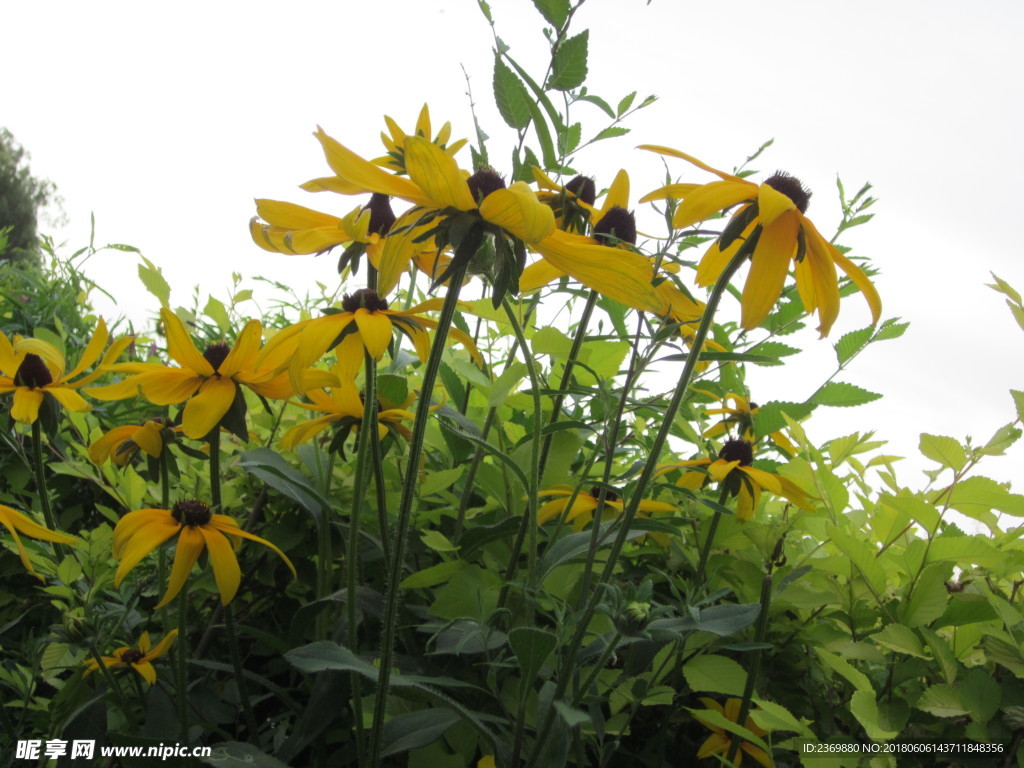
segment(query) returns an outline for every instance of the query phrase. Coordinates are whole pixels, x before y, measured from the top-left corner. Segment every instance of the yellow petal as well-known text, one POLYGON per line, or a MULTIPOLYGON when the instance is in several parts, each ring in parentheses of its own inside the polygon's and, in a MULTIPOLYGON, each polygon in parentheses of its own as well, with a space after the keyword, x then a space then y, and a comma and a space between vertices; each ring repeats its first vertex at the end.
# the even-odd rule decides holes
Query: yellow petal
POLYGON ((92 405, 90 404, 76 392, 71 388, 50 386, 45 388, 45 391, 51 395, 67 409, 74 412, 86 412, 92 410, 92 405))
POLYGON ((565 273, 559 270, 547 260, 542 259, 526 267, 521 274, 519 284, 520 293, 526 293, 540 288, 565 276, 565 273))
POLYGON ((795 210, 796 206, 791 198, 767 184, 761 184, 757 191, 758 207, 758 217, 764 226, 769 225, 785 212, 795 210))
POLYGON ((702 185, 688 194, 678 206, 673 218, 673 226, 678 229, 703 221, 713 214, 726 209, 741 202, 752 200, 757 195, 757 187, 749 182, 718 181, 702 185))
POLYGON ((232 405, 237 388, 235 382, 229 378, 215 376, 205 380, 197 394, 186 403, 182 418, 182 427, 186 436, 193 439, 199 439, 206 436, 216 427, 232 405))
POLYGON ((235 596, 239 587, 241 579, 241 572, 233 549, 227 538, 215 528, 211 526, 200 526, 198 529, 206 543, 217 586, 221 596, 222 605, 227 605, 235 596))
POLYGON ((147 653, 146 659, 153 660, 166 654, 169 649, 178 635, 179 631, 177 628, 167 633, 161 641, 151 652, 147 653))
POLYGON ((763 322, 780 296, 791 260, 795 253, 797 232, 800 224, 798 211, 794 210, 776 219, 772 224, 763 228, 752 258, 751 266, 742 294, 741 326, 749 331, 763 322))
POLYGON ((214 372, 213 367, 198 350, 186 328, 178 316, 168 308, 162 308, 160 312, 168 345, 168 354, 181 366, 203 376, 211 376, 214 372))
POLYGON ((265 199, 255 199, 258 216, 272 226, 293 229, 311 229, 321 227, 331 227, 338 228, 341 221, 338 217, 316 211, 302 206, 287 202, 265 199))
POLYGON ((14 391, 13 402, 10 415, 18 422, 30 424, 34 423, 38 417, 38 411, 44 399, 43 391, 18 386, 14 391))
POLYGON ((682 159, 704 170, 712 173, 718 176, 724 180, 749 183, 738 177, 716 169, 704 163, 690 155, 674 149, 658 145, 639 145, 638 149, 650 151, 663 155, 670 156, 682 159))
POLYGON ((132 668, 136 670, 150 686, 156 684, 157 678, 156 671, 150 662, 143 660, 131 664, 132 668))
POLYGON ((148 455, 158 459, 161 454, 163 448, 162 429, 162 425, 154 421, 148 421, 133 433, 131 438, 134 443, 148 455))
MULTIPOLYGON (((145 398, 156 405, 169 405, 179 403, 187 399, 206 381, 189 370, 163 367, 162 371, 138 375, 134 377, 145 398)), ((129 385, 126 381, 121 385, 122 389, 127 389, 129 385)), ((90 390, 90 394, 95 394, 95 390, 90 390)))
POLYGON ((405 156, 406 168, 410 178, 421 188, 429 201, 428 207, 443 208, 451 206, 464 211, 475 209, 477 205, 470 191, 463 173, 453 158, 426 138, 417 136, 409 136, 405 143, 405 156))
POLYGON ((741 466, 740 470, 753 480, 757 484, 762 488, 776 494, 782 494, 782 489, 781 484, 777 476, 752 466, 741 466))
POLYGON ((120 549, 120 562, 115 577, 115 587, 119 587, 126 575, 145 557, 156 548, 171 538, 181 529, 181 525, 165 512, 166 517, 160 518, 153 518, 148 524, 139 527, 132 536, 125 541, 120 549))
POLYGON ((379 360, 383 355, 392 339, 392 320, 383 312, 371 311, 360 307, 355 313, 355 321, 358 327, 361 338, 366 349, 374 358, 379 360))
POLYGON ((624 169, 620 169, 612 182, 604 199, 600 213, 593 217, 593 221, 595 225, 602 215, 606 213, 613 207, 629 208, 630 180, 628 174, 624 169))
POLYGON ((704 185, 692 183, 676 183, 663 186, 647 194, 640 198, 639 202, 642 203, 665 199, 682 199, 699 187, 704 185))
POLYGON ((322 177, 310 180, 300 185, 301 189, 311 192, 318 192, 329 191, 339 194, 350 195, 363 194, 367 191, 365 187, 335 176, 330 177, 322 177))
POLYGON ((251 368, 260 349, 262 338, 262 326, 260 320, 254 319, 248 321, 236 340, 232 348, 218 368, 219 372, 224 376, 231 377, 243 370, 247 370, 251 368))
POLYGON ((158 525, 167 520, 171 520, 175 526, 179 525, 173 520, 170 510, 148 508, 133 511, 126 514, 117 522, 113 532, 113 553, 116 559, 121 557, 121 551, 128 540, 138 531, 150 524, 150 521, 156 521, 158 525))
POLYGON ((863 294, 869 305, 872 315, 872 323, 877 324, 881 315, 882 307, 880 298, 872 282, 859 267, 840 252, 820 235, 809 220, 804 219, 804 229, 809 241, 816 237, 826 245, 827 249, 831 254, 834 262, 844 272, 863 294))
POLYGON ((109 335, 105 322, 100 317, 95 331, 89 343, 83 353, 77 366, 63 378, 68 379, 72 379, 89 367, 99 358, 106 345, 109 335))
POLYGON ((280 447, 285 450, 289 450, 311 438, 333 423, 343 417, 337 414, 329 414, 299 424, 289 430, 280 440, 280 447))
POLYGON ((402 274, 408 269, 409 263, 417 253, 424 249, 425 244, 414 241, 434 226, 433 222, 425 225, 413 226, 423 214, 423 209, 414 208, 405 213, 395 222, 390 233, 384 240, 378 268, 378 293, 382 296, 389 294, 397 285, 402 274))
POLYGON ((388 172, 362 158, 326 134, 319 126, 314 135, 322 145, 328 164, 341 179, 357 187, 362 191, 376 192, 396 196, 418 204, 428 204, 422 190, 412 181, 388 172))
POLYGON ((823 339, 827 335, 839 313, 840 299, 835 264, 831 256, 814 235, 805 230, 806 249, 804 258, 796 264, 794 269, 798 290, 805 307, 809 311, 817 310, 820 321, 818 329, 823 339))
POLYGON ((179 535, 174 559, 169 579, 167 590, 161 601, 154 608, 159 609, 170 603, 178 594, 184 586, 193 567, 198 560, 205 544, 205 540, 200 532, 191 526, 183 526, 179 535))
POLYGON ((12 378, 15 376, 20 365, 20 361, 14 351, 13 346, 6 335, 0 330, 0 370, 12 378))
POLYGON ((293 578, 297 578, 297 573, 292 563, 289 559, 280 549, 270 542, 262 538, 247 532, 236 526, 233 527, 217 522, 217 519, 223 516, 215 515, 214 520, 215 527, 219 530, 229 535, 236 536, 257 542, 269 548, 273 551, 282 559, 292 572, 293 578))
POLYGON ((100 437, 89 446, 88 451, 91 460, 96 464, 100 464, 109 459, 117 446, 133 437, 134 433, 140 428, 135 425, 127 425, 112 429, 100 437))
POLYGON ((4 505, 0 505, 0 523, 4 524, 12 533, 16 530, 32 538, 66 544, 73 544, 78 540, 74 537, 60 532, 52 531, 41 524, 37 523, 26 515, 4 505))
POLYGON ((480 205, 480 214, 486 220, 498 226, 529 244, 537 243, 550 234, 555 226, 554 213, 550 207, 540 202, 533 191, 523 182, 515 182, 509 188, 496 190, 487 196, 480 205))

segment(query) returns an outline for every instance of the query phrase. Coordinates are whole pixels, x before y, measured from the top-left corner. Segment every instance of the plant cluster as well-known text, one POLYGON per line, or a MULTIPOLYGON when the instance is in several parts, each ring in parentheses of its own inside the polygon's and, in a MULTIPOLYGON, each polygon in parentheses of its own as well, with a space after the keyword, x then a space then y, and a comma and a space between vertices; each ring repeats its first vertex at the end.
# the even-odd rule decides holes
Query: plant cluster
MULTIPOLYGON (((382 156, 368 159, 318 127, 329 175, 303 183, 304 190, 355 198, 350 212, 325 213, 291 202, 259 199, 249 228, 256 246, 283 255, 338 252, 339 292, 249 313, 252 294, 237 277, 229 300, 173 309, 160 268, 143 258, 138 275, 161 305, 154 329, 115 336, 92 312, 76 260, 32 278, 78 291, 19 292, 17 272, 0 272, 1 525, 6 529, 0 609, 4 733, 8 739, 84 737, 119 745, 216 744, 210 764, 408 766, 837 765, 900 765, 906 753, 833 751, 810 758, 803 745, 975 743, 988 764, 1024 765, 1024 551, 1020 539, 1024 497, 977 473, 978 463, 1020 439, 1024 394, 1014 391, 1017 417, 982 445, 922 434, 921 451, 937 465, 925 490, 906 488, 870 431, 814 443, 803 426, 817 408, 862 406, 879 395, 837 378, 870 345, 902 336, 907 324, 883 317, 870 266, 821 232, 808 215, 811 192, 793 175, 750 170, 766 146, 728 173, 675 149, 647 144, 629 162, 664 160, 666 182, 633 199, 626 170, 605 181, 587 175, 582 148, 628 133, 622 121, 655 101, 628 94, 612 105, 586 88, 589 34, 570 30, 581 0, 535 0, 552 53, 543 76, 532 76, 495 32, 495 104, 517 141, 504 177, 476 117, 468 169, 458 158, 467 141, 424 108, 410 131, 386 116, 382 156), (872 323, 835 341, 836 366, 805 401, 765 400, 746 383, 749 366, 787 365, 802 350, 785 342, 810 321, 827 338, 849 296, 872 323), (585 135, 581 114, 607 123, 585 135)), ((870 220, 870 184, 849 198, 840 183, 841 233, 870 220)), ((1021 295, 997 277, 995 285, 1024 329, 1021 295)), ((937 764, 968 764, 975 752, 932 756, 937 764)))

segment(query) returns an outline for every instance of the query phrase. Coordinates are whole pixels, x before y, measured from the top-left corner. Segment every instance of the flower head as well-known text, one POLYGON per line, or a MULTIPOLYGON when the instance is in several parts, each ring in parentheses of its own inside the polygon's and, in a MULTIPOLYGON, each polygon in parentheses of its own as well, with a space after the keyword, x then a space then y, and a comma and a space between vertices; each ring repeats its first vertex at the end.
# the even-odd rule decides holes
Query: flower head
POLYGON ((181 320, 171 310, 164 308, 161 313, 167 339, 168 354, 180 367, 151 363, 125 363, 108 366, 112 369, 130 374, 118 384, 88 390, 90 395, 102 400, 117 400, 140 394, 155 405, 170 405, 187 401, 182 417, 183 432, 190 438, 201 439, 218 426, 240 394, 239 385, 244 385, 262 396, 274 399, 285 399, 294 393, 287 375, 279 372, 284 368, 293 349, 283 344, 261 350, 262 328, 259 320, 249 320, 232 347, 219 342, 208 345, 203 352, 199 351, 181 320))
POLYGON ((22 563, 30 573, 40 578, 33 568, 27 552, 18 534, 19 532, 32 538, 66 544, 73 544, 77 540, 73 537, 63 533, 53 531, 34 521, 24 514, 4 505, 0 505, 0 522, 12 535, 22 563))
POLYGON ((120 561, 115 577, 115 587, 119 587, 126 575, 151 551, 177 535, 177 546, 166 592, 156 608, 165 606, 179 593, 203 550, 207 549, 222 602, 225 606, 233 599, 240 585, 241 574, 232 543, 241 538, 255 541, 269 548, 281 557, 295 576, 294 566, 284 553, 273 544, 240 528, 232 517, 212 513, 207 505, 195 500, 178 501, 171 510, 145 509, 130 512, 120 519, 113 532, 113 553, 120 561))
MULTIPOLYGON (((703 437, 719 437, 726 434, 733 429, 737 437, 752 443, 757 439, 754 429, 754 419, 760 407, 746 398, 731 392, 720 398, 708 392, 702 392, 721 402, 723 407, 705 410, 706 415, 723 415, 721 420, 704 431, 703 437), (727 405, 730 398, 733 402, 732 408, 727 405)), ((782 452, 790 456, 796 455, 796 449, 782 431, 776 431, 767 435, 782 452)))
POLYGON ((785 279, 792 262, 799 295, 807 312, 817 312, 820 323, 818 330, 824 338, 838 316, 840 300, 836 265, 842 270, 865 296, 876 324, 881 314, 881 301, 872 283, 862 271, 823 237, 805 214, 811 194, 797 178, 785 173, 776 173, 760 185, 715 169, 680 151, 660 146, 646 145, 640 148, 685 160, 718 176, 721 180, 703 184, 671 184, 653 191, 640 200, 676 199, 681 201, 673 216, 673 226, 678 229, 704 220, 711 215, 739 205, 723 232, 698 264, 697 283, 703 286, 711 285, 742 248, 750 250, 751 266, 741 297, 741 326, 746 329, 755 328, 764 321, 781 294, 785 279))
MULTIPOLYGON (((696 720, 712 731, 712 735, 703 743, 696 757, 700 759, 714 755, 728 756, 733 736, 723 728, 695 714, 696 720)), ((734 723, 738 722, 742 702, 741 698, 729 698, 724 706, 706 696, 699 698, 706 708, 723 716, 728 720, 734 723)), ((774 768, 772 758, 761 748, 749 742, 740 741, 735 757, 735 766, 741 766, 744 753, 766 768, 774 768)), ((767 733, 755 723, 749 716, 742 726, 759 738, 767 733)))
POLYGON ((178 634, 178 630, 174 629, 166 635, 156 647, 151 647, 151 640, 148 632, 143 632, 136 646, 119 648, 110 656, 103 656, 99 661, 94 657, 87 658, 85 662, 87 675, 99 670, 100 661, 106 668, 130 667, 143 677, 149 685, 156 684, 157 676, 152 661, 166 654, 170 648, 178 634))
POLYGON ((104 352, 109 336, 105 323, 100 318, 95 332, 75 368, 67 372, 63 355, 50 344, 38 339, 15 336, 13 342, 0 331, 0 394, 13 392, 11 415, 17 421, 30 424, 35 422, 46 395, 49 395, 67 409, 78 412, 91 410, 91 406, 76 391, 102 375, 100 368, 117 358, 133 340, 129 337, 118 339, 104 352), (98 360, 102 353, 103 359, 95 371, 77 380, 72 381, 98 360))
MULTIPOLYGON (((538 524, 542 525, 550 520, 562 515, 578 530, 584 528, 593 518, 593 514, 599 504, 601 489, 596 487, 588 491, 580 490, 570 508, 568 503, 575 490, 572 486, 560 484, 549 489, 540 491, 538 495, 553 498, 540 506, 537 513, 538 524)), ((643 513, 676 512, 676 507, 666 503, 649 500, 641 500, 637 510, 643 513)), ((604 506, 619 515, 623 512, 624 502, 615 492, 605 489, 604 506)))
POLYGON ((88 449, 90 457, 96 465, 111 460, 119 466, 125 466, 139 450, 153 458, 159 458, 163 450, 165 442, 164 429, 170 429, 175 432, 180 432, 182 427, 171 427, 167 419, 161 418, 152 418, 139 425, 124 425, 111 429, 91 444, 88 449))

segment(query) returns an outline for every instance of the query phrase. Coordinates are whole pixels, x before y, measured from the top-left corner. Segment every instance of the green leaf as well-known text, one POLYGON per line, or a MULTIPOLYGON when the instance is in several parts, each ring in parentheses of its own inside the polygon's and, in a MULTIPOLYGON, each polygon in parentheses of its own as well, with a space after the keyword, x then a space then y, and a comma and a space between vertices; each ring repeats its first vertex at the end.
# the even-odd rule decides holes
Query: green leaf
POLYGON ((922 454, 928 458, 956 471, 960 471, 965 466, 967 459, 964 449, 959 442, 950 437, 931 435, 923 432, 920 437, 919 448, 922 454))
POLYGON ((896 623, 887 625, 880 631, 871 636, 872 640, 877 643, 897 652, 922 658, 927 658, 923 645, 917 635, 909 627, 896 623))
MULTIPOLYGON (((543 553, 540 564, 540 580, 544 579, 555 567, 583 554, 589 549, 592 536, 591 531, 583 531, 564 536, 558 540, 543 553)), ((627 541, 634 539, 646 533, 643 529, 633 528, 627 534, 627 541)), ((612 542, 611 537, 604 535, 599 538, 598 549, 610 547, 612 542)))
POLYGON ((945 581, 950 568, 947 564, 935 563, 924 569, 914 585, 913 591, 902 606, 901 615, 902 623, 911 628, 916 628, 929 624, 944 614, 948 600, 948 592, 945 586, 945 581))
POLYGON ((783 706, 776 703, 753 697, 752 701, 759 707, 751 710, 750 715, 758 726, 767 731, 792 731, 809 738, 814 738, 814 734, 807 725, 801 722, 783 706))
POLYGON ((928 627, 920 627, 919 631, 932 655, 939 665, 947 683, 952 684, 956 679, 959 669, 958 663, 949 645, 944 638, 928 627))
POLYGON ((287 463, 279 454, 269 448, 259 448, 240 454, 239 465, 248 472, 297 503, 315 516, 319 516, 323 511, 332 509, 333 505, 319 493, 307 477, 287 463))
POLYGON ((901 337, 909 327, 910 323, 898 323, 893 319, 887 319, 882 325, 874 336, 872 340, 877 341, 895 339, 901 337))
POLYGON ((437 422, 446 430, 452 434, 468 441, 488 452, 500 461, 514 474, 521 484, 523 490, 526 491, 529 487, 529 483, 523 471, 515 461, 494 446, 478 437, 456 427, 446 420, 442 419, 437 422))
POLYGON ((422 533, 420 540, 431 550, 437 552, 452 552, 456 551, 460 548, 453 544, 442 532, 435 530, 429 530, 422 533))
POLYGON ((581 94, 577 96, 577 100, 586 101, 592 103, 599 107, 610 118, 614 119, 617 116, 608 103, 603 99, 594 95, 588 94, 581 94))
POLYGON ((1007 555, 997 550, 992 544, 988 536, 941 536, 933 539, 927 554, 927 562, 932 563, 944 562, 957 564, 962 567, 969 564, 985 568, 997 568, 1006 562, 1007 555))
POLYGON ((859 330, 852 331, 842 336, 836 344, 835 349, 838 361, 841 366, 844 365, 864 348, 869 342, 875 330, 874 326, 870 326, 859 330))
POLYGON ((420 495, 424 497, 434 494, 446 489, 450 486, 457 482, 464 472, 466 466, 459 466, 452 469, 434 471, 428 472, 426 477, 420 486, 420 495))
POLYGON ((1015 390, 1011 389, 1010 392, 1014 402, 1018 419, 1024 422, 1024 391, 1015 390))
POLYGON ((393 374, 379 374, 377 377, 377 390, 379 398, 400 407, 404 404, 408 396, 408 382, 405 377, 393 374))
POLYGON ((170 287, 162 274, 162 270, 144 257, 141 257, 144 263, 138 266, 138 275, 148 292, 160 300, 161 306, 166 307, 168 306, 170 292, 170 287))
POLYGON ((874 703, 874 690, 867 676, 855 668, 846 660, 819 647, 814 647, 813 649, 821 661, 828 667, 851 683, 857 691, 868 694, 871 698, 872 703, 874 703))
POLYGON ((1005 295, 1018 305, 1022 303, 1021 295, 1011 286, 1005 281, 1000 278, 994 273, 990 273, 995 283, 986 285, 994 290, 1005 295))
POLYGON ((726 604, 712 606, 695 611, 691 615, 680 618, 654 620, 647 627, 652 630, 661 629, 683 633, 699 631, 713 634, 723 637, 734 635, 751 625, 757 618, 760 612, 760 604, 726 604))
POLYGON ((619 126, 611 126, 602 130, 591 139, 592 142, 600 141, 625 135, 629 133, 631 129, 619 126))
POLYGON ((809 402, 814 404, 835 407, 849 407, 861 405, 878 399, 883 395, 875 393, 845 382, 829 382, 820 388, 812 397, 809 402))
POLYGON ((568 17, 570 10, 570 0, 533 0, 534 5, 548 23, 552 25, 557 31, 561 31, 568 17))
POLYGON ((457 572, 468 566, 466 562, 458 560, 447 562, 442 562, 411 574, 401 581, 399 585, 401 589, 415 589, 432 587, 446 582, 453 578, 457 572))
POLYGON ((874 548, 869 542, 849 535, 831 524, 826 527, 827 535, 852 565, 851 576, 860 575, 867 581, 874 595, 880 596, 885 592, 886 580, 886 574, 875 555, 874 548))
POLYGON ((382 745, 381 758, 426 746, 440 739, 447 730, 459 720, 458 715, 448 708, 430 708, 413 712, 401 714, 391 718, 384 723, 381 736, 382 745))
POLYGON ((740 664, 730 658, 713 655, 700 655, 683 666, 683 674, 690 688, 696 691, 703 691, 733 696, 742 696, 747 682, 747 673, 740 664))
POLYGON ((512 390, 516 388, 527 374, 529 369, 525 364, 516 362, 508 366, 494 382, 491 386, 488 398, 488 407, 496 407, 504 403, 512 390))
POLYGON ((221 332, 226 333, 230 329, 231 325, 228 313, 223 303, 212 296, 210 296, 203 310, 204 314, 214 320, 221 332))
POLYGON ((983 639, 982 644, 988 659, 1006 668, 1018 678, 1024 678, 1024 654, 1019 646, 991 633, 983 639))
POLYGON ((585 30, 579 34, 565 40, 558 46, 552 66, 552 73, 548 81, 548 88, 563 91, 567 91, 582 85, 586 78, 588 70, 587 65, 589 30, 585 30))
POLYGON ((760 406, 754 418, 756 435, 767 435, 780 430, 787 425, 782 414, 786 413, 794 420, 799 421, 809 415, 816 405, 812 403, 798 403, 779 401, 770 401, 760 406))
POLYGON ((802 351, 798 348, 792 347, 781 342, 767 341, 756 345, 753 349, 756 354, 774 358, 778 358, 790 356, 802 351))
POLYGON ((531 119, 530 98, 526 87, 510 68, 496 55, 495 60, 493 79, 493 85, 496 104, 503 120, 512 128, 518 130, 525 129, 529 124, 531 119))
POLYGON ((1012 423, 1009 423, 998 429, 985 445, 985 446, 979 449, 979 453, 986 455, 1000 456, 1005 454, 1005 451, 1020 439, 1023 432, 1012 423))
POLYGON ((554 701, 553 706, 568 727, 577 727, 592 721, 590 715, 577 709, 571 707, 562 701, 554 701))
POLYGON ((533 627, 517 627, 509 632, 508 640, 523 673, 524 680, 532 681, 537 677, 540 670, 557 645, 557 638, 552 632, 533 627))
POLYGON ((958 717, 969 714, 963 702, 959 691, 950 684, 937 684, 926 689, 918 701, 916 707, 938 717, 958 717))
POLYGON ((628 111, 632 104, 638 92, 634 91, 621 99, 618 104, 616 110, 616 116, 620 117, 628 111))
POLYGON ((198 758, 203 763, 221 768, 289 768, 286 764, 262 751, 252 744, 237 742, 225 742, 213 745, 210 755, 198 758))
POLYGON ((988 722, 999 711, 1002 692, 1000 687, 984 667, 975 667, 967 671, 960 682, 960 691, 961 699, 974 721, 983 724, 988 722))
POLYGON ((869 739, 876 741, 885 741, 893 738, 898 735, 898 731, 889 731, 881 727, 877 702, 873 690, 857 690, 851 698, 849 708, 851 712, 863 726, 869 739))
POLYGON ((748 729, 730 720, 717 710, 686 708, 691 713, 713 727, 739 735, 743 740, 760 748, 770 754, 771 750, 765 742, 748 729))
POLYGON ((992 509, 1019 517, 1024 516, 1024 495, 1012 493, 993 480, 983 476, 972 476, 956 484, 947 497, 948 504, 962 513, 975 518, 979 510, 986 511, 992 509))

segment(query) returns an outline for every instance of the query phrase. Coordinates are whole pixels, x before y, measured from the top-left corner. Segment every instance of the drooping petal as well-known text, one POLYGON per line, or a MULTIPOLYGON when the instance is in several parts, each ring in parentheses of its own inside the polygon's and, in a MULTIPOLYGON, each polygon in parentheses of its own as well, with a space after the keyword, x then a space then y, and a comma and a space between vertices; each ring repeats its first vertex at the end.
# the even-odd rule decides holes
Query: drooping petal
POLYGON ((542 259, 524 268, 520 276, 519 289, 521 293, 526 293, 540 288, 565 276, 565 273, 559 270, 549 261, 542 259))
POLYGON ((97 464, 101 464, 112 456, 113 451, 122 443, 132 438, 134 434, 139 428, 135 425, 126 425, 112 429, 93 442, 88 448, 90 459, 97 464))
POLYGON ((768 184, 761 184, 757 190, 758 210, 758 217, 764 226, 771 225, 781 214, 797 209, 794 201, 788 196, 768 184))
MULTIPOLYGON (((739 237, 724 249, 720 248, 720 240, 716 240, 710 247, 703 257, 697 267, 696 280, 697 285, 704 287, 712 285, 736 254, 745 241, 750 237, 758 223, 755 217, 739 237)), ((741 215, 750 206, 742 206, 733 214, 733 218, 741 215)))
POLYGON ((131 437, 132 441, 142 450, 148 455, 158 459, 161 454, 163 447, 163 439, 161 433, 163 428, 161 424, 155 421, 150 420, 137 429, 131 437))
POLYGON ((255 199, 258 216, 272 226, 290 229, 311 229, 319 227, 331 227, 338 228, 341 222, 338 217, 327 214, 292 203, 266 199, 255 199))
MULTIPOLYGON (((187 369, 163 368, 156 372, 143 374, 133 377, 145 398, 155 405, 170 405, 179 403, 187 399, 197 391, 205 380, 187 369)), ((128 382, 123 382, 120 390, 113 390, 109 388, 100 388, 109 397, 112 392, 118 393, 129 388, 128 382)), ((97 390, 89 390, 89 394, 96 396, 97 390)))
POLYGON ((43 390, 30 389, 26 387, 17 387, 14 392, 11 415, 18 422, 30 424, 34 423, 38 417, 38 411, 44 399, 43 390))
POLYGON ((0 505, 0 521, 9 526, 32 538, 67 544, 73 544, 78 540, 74 537, 57 531, 53 531, 36 522, 26 515, 4 505, 0 505))
POLYGON ((703 185, 692 183, 673 183, 656 189, 640 198, 639 203, 643 203, 665 199, 682 199, 693 191, 703 185))
POLYGON ((356 323, 365 348, 374 358, 379 360, 383 355, 392 339, 392 321, 384 311, 378 312, 368 310, 364 308, 358 308, 354 314, 356 323))
POLYGON ((718 181, 703 185, 686 195, 677 208, 673 218, 673 227, 680 229, 705 220, 713 214, 745 201, 752 200, 757 194, 757 186, 748 182, 718 181))
POLYGON ((149 525, 151 521, 155 521, 158 526, 168 519, 176 526, 180 525, 173 518, 169 510, 148 508, 133 511, 126 514, 119 520, 114 529, 112 540, 114 558, 120 558, 123 547, 135 534, 139 530, 149 525))
POLYGON ((297 578, 297 573, 292 563, 286 555, 276 546, 270 542, 258 536, 251 534, 236 526, 232 527, 218 522, 219 515, 214 515, 213 521, 214 527, 226 534, 251 540, 261 544, 269 548, 277 554, 285 563, 289 568, 294 578, 297 578))
POLYGON ((165 307, 160 312, 167 341, 168 354, 180 365, 201 376, 211 376, 214 372, 213 366, 203 356, 198 350, 183 323, 174 312, 165 307))
POLYGON ((82 396, 72 389, 56 386, 48 386, 44 391, 50 394, 67 409, 74 412, 86 412, 92 410, 92 405, 85 400, 82 396))
POLYGON ((809 241, 814 240, 824 244, 826 250, 830 253, 835 264, 844 272, 863 294, 869 305, 872 315, 872 323, 876 325, 880 318, 882 309, 881 300, 872 282, 857 265, 841 253, 830 243, 824 239, 808 219, 804 219, 804 230, 809 241))
POLYGON ((720 171, 681 151, 658 145, 639 145, 638 149, 650 151, 663 155, 679 158, 688 162, 703 170, 710 172, 718 176, 724 180, 748 183, 739 177, 720 171))
POLYGON ((155 669, 149 661, 141 660, 131 664, 132 668, 141 675, 146 682, 150 685, 154 685, 157 681, 157 677, 155 669))
POLYGON ((329 136, 319 126, 314 135, 322 145, 328 164, 340 178, 364 192, 376 192, 399 197, 418 204, 429 204, 423 192, 414 182, 386 171, 359 156, 329 136))
POLYGON ((281 437, 279 444, 282 449, 289 450, 311 438, 333 423, 344 417, 337 414, 330 414, 303 422, 293 427, 281 437))
POLYGON ((178 594, 184 586, 193 567, 197 562, 205 544, 205 540, 199 531, 190 526, 184 526, 178 538, 175 555, 169 579, 167 590, 161 601, 154 608, 159 609, 170 603, 178 594))
POLYGON ((119 587, 126 575, 147 555, 156 548, 174 536, 182 527, 166 512, 163 518, 154 518, 147 524, 139 527, 131 537, 124 541, 119 549, 120 561, 115 577, 115 587, 119 587))
POLYGON ((95 331, 81 357, 77 366, 62 379, 72 379, 81 373, 93 364, 99 358, 103 351, 109 338, 109 334, 104 320, 100 317, 95 331))
POLYGON ((148 660, 153 660, 166 654, 178 635, 179 631, 177 628, 167 633, 158 645, 150 652, 145 655, 148 660))
POLYGON ((219 423, 230 408, 235 397, 237 386, 231 378, 215 376, 205 380, 198 393, 187 402, 182 417, 182 427, 186 436, 193 439, 199 439, 210 433, 219 423))
POLYGON ((454 207, 460 210, 469 211, 477 207, 462 171, 452 157, 431 142, 427 137, 411 136, 405 140, 405 156, 406 168, 410 178, 422 189, 429 201, 428 206, 436 208, 454 207))
POLYGON ((780 296, 796 246, 796 238, 800 223, 798 211, 794 210, 776 219, 771 225, 764 227, 754 252, 749 273, 742 294, 741 326, 749 331, 762 323, 780 296))
POLYGON ((838 316, 840 307, 840 298, 835 264, 831 256, 816 238, 805 231, 806 248, 804 258, 796 264, 794 269, 798 290, 805 307, 809 311, 817 310, 820 321, 818 329, 822 338, 826 336, 838 316))
POLYGON ((423 234, 433 228, 434 222, 426 224, 414 226, 424 212, 422 208, 414 208, 401 215, 393 226, 389 235, 385 238, 378 267, 378 295, 388 295, 397 285, 399 280, 417 253, 430 248, 432 243, 416 242, 423 234))
POLYGON ((781 494, 782 490, 778 476, 752 466, 743 466, 739 469, 753 480, 757 484, 762 488, 776 494, 781 494))
POLYGON ((230 351, 218 368, 218 372, 224 376, 231 377, 243 370, 247 370, 251 368, 260 349, 262 338, 262 325, 259 319, 253 319, 248 321, 239 335, 230 351))
POLYGON ((554 213, 550 207, 540 202, 533 191, 523 182, 515 182, 509 188, 496 190, 487 196, 480 205, 480 215, 486 220, 500 227, 526 243, 533 244, 539 242, 550 234, 555 226, 554 213))
POLYGON ((0 330, 0 370, 12 379, 15 376, 20 365, 20 361, 14 351, 13 346, 7 336, 0 330))
POLYGON ((241 574, 237 559, 230 543, 225 536, 212 526, 206 525, 198 528, 206 544, 216 583, 221 596, 222 605, 227 605, 235 596, 239 587, 241 579, 241 574))

